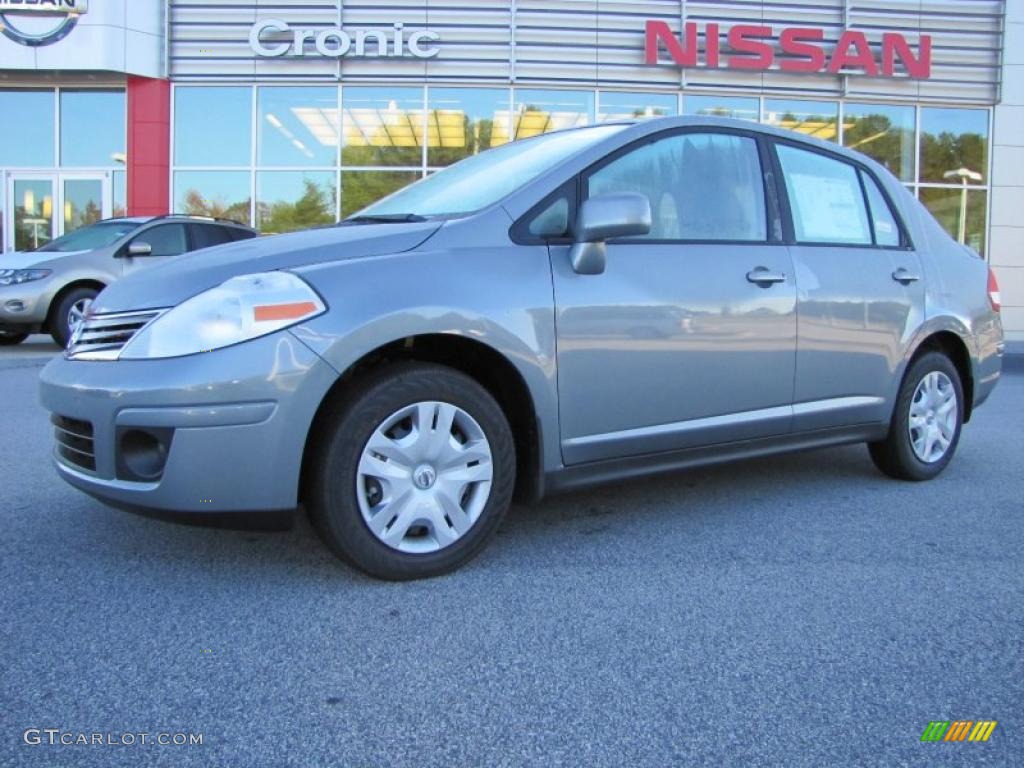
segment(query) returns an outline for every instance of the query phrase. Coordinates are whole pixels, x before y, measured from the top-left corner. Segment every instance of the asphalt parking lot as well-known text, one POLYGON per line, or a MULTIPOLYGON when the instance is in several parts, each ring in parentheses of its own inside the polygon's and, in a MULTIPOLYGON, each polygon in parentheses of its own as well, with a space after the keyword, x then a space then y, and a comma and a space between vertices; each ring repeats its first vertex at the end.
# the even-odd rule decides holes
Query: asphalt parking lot
POLYGON ((288 532, 264 533, 178 526, 109 509, 59 482, 49 463, 50 428, 36 397, 36 377, 52 346, 34 343, 0 353, 3 428, 0 437, 3 513, 0 652, 0 765, 391 766, 924 766, 1024 766, 1024 359, 1016 357, 992 399, 966 427, 956 460, 942 477, 926 485, 895 482, 876 473, 862 446, 750 461, 553 498, 534 508, 514 508, 493 545, 467 568, 446 578, 410 584, 376 583, 349 570, 327 554, 303 518, 288 532), (22 735, 29 728, 105 734, 202 733, 202 746, 26 746, 22 735), (929 720, 998 720, 988 743, 920 743, 929 720))

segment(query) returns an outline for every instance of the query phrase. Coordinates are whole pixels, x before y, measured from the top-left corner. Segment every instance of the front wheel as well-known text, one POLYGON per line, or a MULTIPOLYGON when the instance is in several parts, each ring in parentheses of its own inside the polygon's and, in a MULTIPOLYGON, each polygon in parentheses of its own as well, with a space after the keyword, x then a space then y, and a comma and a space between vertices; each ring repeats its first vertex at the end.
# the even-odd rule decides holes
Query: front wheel
POLYGON ((435 576, 455 570, 477 555, 495 532, 509 506, 515 479, 515 448, 508 421, 494 398, 471 377, 439 365, 414 363, 391 366, 373 374, 327 413, 317 428, 322 430, 314 454, 308 498, 312 521, 326 544, 339 556, 372 576, 390 580, 405 580, 435 576))
POLYGON ((71 337, 78 326, 83 320, 92 302, 99 293, 95 289, 87 287, 78 287, 68 292, 60 298, 59 302, 55 308, 50 330, 54 342, 62 348, 66 348, 71 337))
POLYGON ((931 479, 941 473, 952 459, 959 440, 964 410, 962 383, 956 368, 947 356, 939 352, 928 352, 914 361, 905 375, 895 406, 888 436, 884 440, 869 444, 870 454, 876 466, 884 473, 894 478, 918 481, 931 479))

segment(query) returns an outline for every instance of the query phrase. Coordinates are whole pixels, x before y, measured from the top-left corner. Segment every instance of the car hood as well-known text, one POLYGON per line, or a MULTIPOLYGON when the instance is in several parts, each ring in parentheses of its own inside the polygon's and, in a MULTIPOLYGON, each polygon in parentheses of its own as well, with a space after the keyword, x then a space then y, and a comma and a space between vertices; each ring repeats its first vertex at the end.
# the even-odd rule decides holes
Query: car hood
POLYGON ((127 276, 105 289, 93 303, 92 312, 102 313, 171 307, 234 276, 341 260, 397 253, 413 249, 423 243, 441 227, 442 222, 347 225, 251 239, 185 254, 127 276))
POLYGON ((86 251, 74 251, 60 252, 56 251, 46 252, 37 252, 13 252, 0 255, 0 270, 7 269, 22 269, 31 268, 68 257, 88 252, 86 251))

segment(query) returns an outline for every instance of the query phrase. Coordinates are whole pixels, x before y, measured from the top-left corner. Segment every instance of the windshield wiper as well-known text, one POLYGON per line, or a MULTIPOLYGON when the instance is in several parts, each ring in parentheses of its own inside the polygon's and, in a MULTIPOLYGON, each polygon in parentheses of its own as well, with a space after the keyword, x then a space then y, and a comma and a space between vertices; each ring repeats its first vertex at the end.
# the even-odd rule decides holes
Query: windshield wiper
POLYGON ((420 222, 429 220, 421 215, 413 213, 406 213, 404 214, 377 214, 359 215, 348 218, 342 221, 341 224, 358 224, 391 223, 420 222))

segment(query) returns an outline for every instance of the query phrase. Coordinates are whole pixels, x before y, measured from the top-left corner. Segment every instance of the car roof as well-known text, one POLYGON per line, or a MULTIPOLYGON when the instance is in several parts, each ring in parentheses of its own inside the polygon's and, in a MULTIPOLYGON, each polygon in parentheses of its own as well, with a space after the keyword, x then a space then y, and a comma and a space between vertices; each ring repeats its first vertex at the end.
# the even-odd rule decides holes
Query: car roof
POLYGON ((140 225, 159 220, 180 220, 250 229, 243 223, 235 220, 209 216, 185 214, 165 214, 156 216, 133 216, 113 217, 104 219, 96 223, 109 223, 122 222, 140 225))

